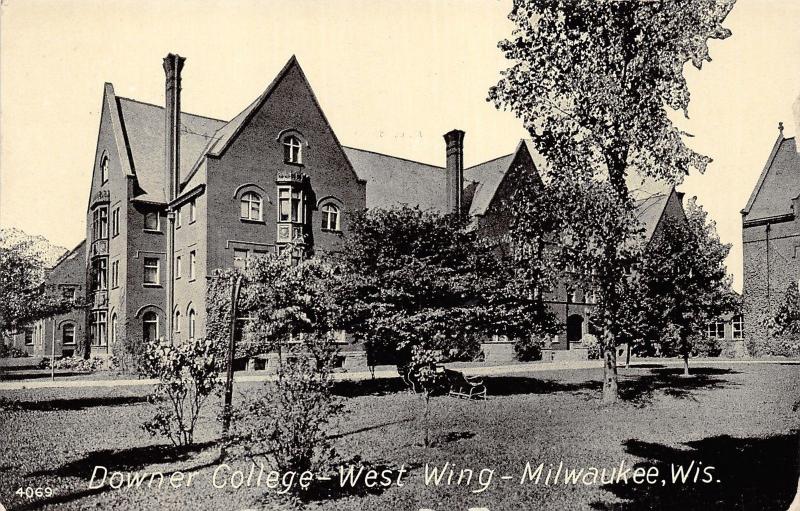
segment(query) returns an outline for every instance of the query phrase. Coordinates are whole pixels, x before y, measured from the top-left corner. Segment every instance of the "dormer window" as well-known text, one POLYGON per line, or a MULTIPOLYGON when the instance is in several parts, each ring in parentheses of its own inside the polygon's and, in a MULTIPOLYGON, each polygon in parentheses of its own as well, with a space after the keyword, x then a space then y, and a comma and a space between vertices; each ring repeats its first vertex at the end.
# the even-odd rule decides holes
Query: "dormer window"
POLYGON ((107 155, 104 155, 101 160, 100 167, 101 180, 101 184, 107 183, 109 175, 108 167, 109 163, 109 159, 107 155))
POLYGON ((321 208, 322 218, 322 229, 330 231, 340 231, 340 212, 338 207, 333 204, 326 204, 321 208))
POLYGON ((302 164, 302 146, 301 141, 296 135, 287 135, 282 140, 284 151, 284 159, 285 163, 302 164))

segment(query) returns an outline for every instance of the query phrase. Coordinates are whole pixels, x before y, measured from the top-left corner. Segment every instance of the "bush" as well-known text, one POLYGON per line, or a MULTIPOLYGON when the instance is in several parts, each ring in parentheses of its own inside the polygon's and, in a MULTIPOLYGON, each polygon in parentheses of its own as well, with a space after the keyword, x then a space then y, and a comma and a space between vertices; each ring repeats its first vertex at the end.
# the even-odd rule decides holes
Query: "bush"
POLYGON ((542 353, 543 343, 541 339, 534 337, 522 337, 515 340, 514 348, 518 361, 534 361, 542 359, 542 353))
POLYGON ((122 373, 136 373, 140 372, 140 364, 145 351, 145 347, 143 343, 137 340, 123 337, 115 342, 112 346, 113 357, 112 366, 119 369, 122 373))
POLYGON ((337 351, 325 341, 316 342, 304 342, 306 350, 299 348, 285 355, 278 368, 277 382, 266 382, 264 394, 239 410, 235 423, 237 440, 248 450, 257 452, 270 451, 277 470, 283 472, 321 471, 329 467, 335 456, 326 428, 332 418, 342 410, 342 404, 332 393, 332 369, 337 351))
POLYGON ((144 350, 140 362, 140 369, 146 376, 160 380, 150 397, 150 401, 157 405, 156 415, 141 426, 153 436, 160 434, 170 440, 174 446, 192 445, 194 441, 194 432, 197 420, 208 397, 220 390, 221 380, 219 376, 222 359, 221 353, 210 340, 194 339, 174 345, 163 345, 159 339, 144 343, 144 350))
MULTIPOLYGON (((97 357, 86 359, 79 356, 73 356, 69 357, 65 357, 55 360, 54 369, 69 370, 80 372, 94 372, 103 369, 107 362, 105 359, 97 357)), ((39 362, 39 367, 43 369, 47 369, 51 368, 50 358, 46 357, 39 362)))
POLYGON ((4 343, 0 342, 0 358, 21 358, 29 356, 27 352, 19 349, 11 345, 7 345, 4 343))
POLYGON ((689 343, 692 347, 692 357, 719 357, 723 350, 723 345, 721 341, 703 334, 695 334, 691 336, 689 343))
POLYGON ((588 348, 588 359, 596 360, 601 358, 601 348, 600 343, 598 339, 594 334, 588 334, 582 339, 582 343, 588 348))

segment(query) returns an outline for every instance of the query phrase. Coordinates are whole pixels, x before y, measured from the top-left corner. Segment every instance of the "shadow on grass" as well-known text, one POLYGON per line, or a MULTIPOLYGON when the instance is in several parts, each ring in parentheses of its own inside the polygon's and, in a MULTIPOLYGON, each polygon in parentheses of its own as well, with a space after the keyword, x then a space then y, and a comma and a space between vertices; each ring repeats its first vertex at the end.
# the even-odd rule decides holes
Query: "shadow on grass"
MULTIPOLYGON (((96 466, 105 466, 111 471, 135 471, 151 465, 184 461, 215 444, 215 442, 205 442, 189 446, 185 446, 177 448, 169 445, 152 445, 121 450, 105 449, 94 451, 82 458, 64 464, 53 470, 46 470, 29 473, 28 477, 52 475, 63 477, 75 477, 88 480, 96 466)), ((195 467, 190 470, 195 470, 203 467, 195 467)))
POLYGON ((402 392, 407 392, 407 387, 398 376, 397 378, 386 378, 356 381, 336 381, 333 387, 333 393, 341 397, 351 398, 365 396, 380 396, 402 392))
MULTIPOLYGON (((118 450, 101 450, 95 451, 84 457, 60 466, 54 470, 43 470, 30 473, 25 477, 46 477, 50 476, 73 477, 89 481, 96 466, 103 466, 112 471, 124 472, 141 470, 150 465, 157 464, 184 461, 189 459, 198 453, 216 444, 215 442, 205 442, 198 444, 177 448, 166 445, 156 445, 118 450)), ((99 488, 90 488, 69 493, 60 493, 48 498, 31 502, 16 508, 20 510, 37 509, 47 506, 64 504, 87 497, 104 493, 113 489, 105 484, 99 488)), ((191 472, 206 468, 214 464, 216 460, 189 468, 182 468, 181 472, 191 472)), ((164 471, 165 478, 170 476, 171 471, 164 471)))
POLYGON ((716 436, 686 443, 681 448, 629 439, 624 444, 627 453, 647 460, 635 465, 647 468, 653 466, 658 468, 660 477, 666 477, 666 484, 643 485, 616 483, 601 487, 627 502, 619 503, 593 502, 592 507, 599 510, 628 510, 651 509, 678 510, 698 509, 709 510, 785 510, 794 497, 798 475, 798 437, 796 433, 759 438, 738 438, 727 436, 716 436), (697 483, 693 483, 694 471, 688 483, 671 484, 673 467, 681 466, 688 468, 693 461, 696 468, 702 461, 702 467, 697 483), (701 483, 703 476, 702 468, 713 467, 713 483, 701 483))
POLYGON ((638 406, 644 406, 650 404, 657 392, 678 399, 689 399, 696 400, 695 393, 701 390, 717 389, 737 384, 718 376, 739 374, 729 369, 711 368, 698 368, 690 369, 691 375, 685 378, 682 374, 682 368, 664 368, 662 369, 655 369, 644 374, 620 373, 619 378, 619 395, 622 400, 630 402, 638 406))
POLYGON ((581 393, 600 389, 600 380, 594 380, 573 383, 554 380, 539 379, 530 377, 509 376, 485 377, 484 382, 487 388, 487 393, 491 396, 510 396, 524 394, 550 394, 566 392, 567 393, 581 393))
POLYGON ((127 406, 147 402, 147 395, 141 396, 124 396, 114 397, 110 396, 96 397, 86 397, 67 399, 55 399, 43 401, 31 401, 11 400, 0 398, 0 410, 21 411, 76 411, 96 407, 127 406))

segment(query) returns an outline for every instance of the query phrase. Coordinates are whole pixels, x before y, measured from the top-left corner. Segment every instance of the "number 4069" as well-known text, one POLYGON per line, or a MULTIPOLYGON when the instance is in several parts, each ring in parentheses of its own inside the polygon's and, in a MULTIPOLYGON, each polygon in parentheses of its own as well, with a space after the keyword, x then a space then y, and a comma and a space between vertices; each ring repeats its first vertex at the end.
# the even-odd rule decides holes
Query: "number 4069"
POLYGON ((28 487, 24 488, 20 487, 15 493, 17 495, 29 499, 45 497, 53 497, 53 492, 52 488, 48 487, 28 487))

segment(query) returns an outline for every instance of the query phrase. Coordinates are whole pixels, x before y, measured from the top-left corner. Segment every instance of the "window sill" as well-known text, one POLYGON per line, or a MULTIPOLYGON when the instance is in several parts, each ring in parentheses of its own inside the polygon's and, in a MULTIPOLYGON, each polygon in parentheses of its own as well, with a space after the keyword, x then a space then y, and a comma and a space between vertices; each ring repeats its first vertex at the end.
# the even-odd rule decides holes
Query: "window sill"
POLYGON ((187 281, 191 282, 195 282, 196 280, 196 278, 191 278, 187 281))
POLYGON ((143 283, 143 287, 148 288, 161 288, 162 286, 161 284, 153 283, 143 283))
POLYGON ((145 229, 147 228, 143 229, 143 232, 153 234, 163 234, 163 232, 159 229, 145 229))
POLYGON ((284 164, 302 168, 304 167, 304 164, 301 162, 295 162, 284 160, 284 164))
POLYGON ((261 220, 255 220, 251 219, 243 218, 240 217, 240 221, 244 223, 257 224, 262 224, 262 225, 266 223, 263 219, 261 220))
POLYGON ((330 233, 335 233, 339 234, 343 232, 339 229, 335 229, 321 228, 322 233, 323 232, 330 233))
POLYGON ((195 220, 190 220, 189 223, 189 225, 193 224, 197 221, 195 220))

